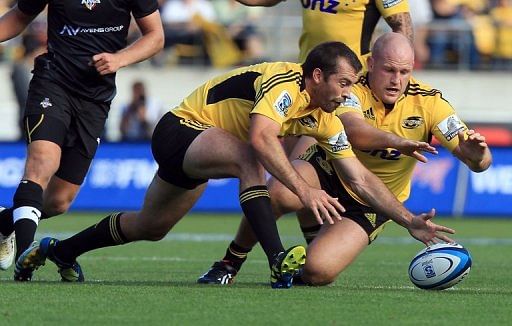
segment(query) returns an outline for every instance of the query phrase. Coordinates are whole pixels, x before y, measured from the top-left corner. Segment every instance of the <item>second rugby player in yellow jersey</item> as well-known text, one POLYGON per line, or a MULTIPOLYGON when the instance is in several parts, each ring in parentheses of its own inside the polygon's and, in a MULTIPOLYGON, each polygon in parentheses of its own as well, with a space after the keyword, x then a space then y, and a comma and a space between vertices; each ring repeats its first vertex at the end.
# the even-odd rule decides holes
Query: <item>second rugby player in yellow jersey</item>
MULTIPOLYGON (((353 87, 352 94, 336 112, 346 127, 348 136, 360 161, 386 184, 401 203, 408 198, 412 173, 416 160, 403 154, 396 146, 397 136, 419 141, 429 141, 433 135, 459 159, 475 172, 483 171, 491 165, 492 158, 484 137, 468 129, 439 91, 425 85, 411 77, 414 55, 410 42, 400 34, 390 33, 382 36, 375 43, 372 55, 368 60, 369 72, 353 87)), ((277 216, 293 211, 298 212, 302 230, 307 241, 311 242, 308 248, 308 259, 302 273, 300 280, 313 285, 322 285, 330 283, 371 243, 390 219, 407 228, 412 236, 426 244, 431 244, 448 238, 441 236, 428 239, 418 237, 407 223, 381 209, 378 197, 369 198, 347 169, 338 169, 320 147, 314 144, 293 164, 302 177, 313 186, 322 188, 334 197, 338 198, 346 210, 342 220, 331 225, 318 225, 292 192, 287 191, 279 181, 271 179, 269 185, 274 211, 277 216)), ((211 280, 225 273, 235 276, 255 242, 247 223, 242 223, 236 237, 227 250, 224 259, 214 265, 199 281, 211 280)), ((429 214, 414 218, 429 220, 434 214, 433 209, 429 214)), ((298 146, 304 148, 306 139, 302 139, 298 146)))

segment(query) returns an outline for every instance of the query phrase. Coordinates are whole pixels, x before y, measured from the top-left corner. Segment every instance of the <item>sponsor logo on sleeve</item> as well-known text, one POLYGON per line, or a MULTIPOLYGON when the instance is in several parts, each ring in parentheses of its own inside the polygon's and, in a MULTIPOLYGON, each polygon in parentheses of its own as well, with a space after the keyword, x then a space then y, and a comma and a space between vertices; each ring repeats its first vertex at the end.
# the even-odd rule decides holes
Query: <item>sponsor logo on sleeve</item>
POLYGON ((453 139, 453 138, 457 136, 458 132, 465 129, 465 127, 461 120, 455 115, 454 114, 449 116, 439 123, 437 126, 445 138, 445 139, 449 141, 453 139))
POLYGON ((401 0, 383 0, 382 3, 383 3, 383 7, 386 9, 390 8, 396 5, 397 5, 403 1, 401 0))
POLYGON ((361 106, 359 98, 356 95, 352 93, 351 92, 350 97, 347 98, 342 105, 342 107, 348 107, 352 108, 361 109, 361 106))
POLYGON ((408 129, 414 129, 424 124, 424 120, 422 117, 416 116, 412 116, 408 117, 402 121, 402 127, 408 129))
POLYGON ((274 107, 277 113, 278 112, 282 117, 286 117, 288 113, 288 109, 290 108, 292 104, 292 100, 290 95, 286 90, 282 92, 274 103, 274 107))
POLYGON ((332 151, 334 152, 338 152, 350 148, 350 144, 347 137, 346 133, 344 131, 340 133, 339 133, 328 139, 328 142, 331 146, 332 151))

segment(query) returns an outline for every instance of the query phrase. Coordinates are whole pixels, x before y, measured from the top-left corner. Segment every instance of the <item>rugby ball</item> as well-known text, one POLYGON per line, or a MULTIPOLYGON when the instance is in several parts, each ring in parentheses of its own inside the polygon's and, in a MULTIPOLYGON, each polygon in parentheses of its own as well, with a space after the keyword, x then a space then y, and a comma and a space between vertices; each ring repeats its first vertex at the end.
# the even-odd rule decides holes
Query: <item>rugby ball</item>
POLYGON ((421 289, 432 290, 441 290, 449 288, 458 283, 469 274, 472 263, 472 259, 468 251, 462 245, 455 243, 440 243, 428 247, 418 252, 409 265, 409 277, 412 283, 421 289))

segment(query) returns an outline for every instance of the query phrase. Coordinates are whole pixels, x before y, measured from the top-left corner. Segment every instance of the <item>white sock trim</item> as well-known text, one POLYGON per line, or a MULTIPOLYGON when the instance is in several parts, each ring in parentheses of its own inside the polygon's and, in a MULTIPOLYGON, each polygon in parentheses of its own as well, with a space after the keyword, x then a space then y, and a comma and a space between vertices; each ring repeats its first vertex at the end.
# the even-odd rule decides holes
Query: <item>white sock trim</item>
POLYGON ((20 220, 23 219, 28 219, 34 221, 37 226, 42 213, 37 209, 33 207, 27 206, 22 206, 24 207, 20 207, 13 210, 13 223, 15 223, 20 220))

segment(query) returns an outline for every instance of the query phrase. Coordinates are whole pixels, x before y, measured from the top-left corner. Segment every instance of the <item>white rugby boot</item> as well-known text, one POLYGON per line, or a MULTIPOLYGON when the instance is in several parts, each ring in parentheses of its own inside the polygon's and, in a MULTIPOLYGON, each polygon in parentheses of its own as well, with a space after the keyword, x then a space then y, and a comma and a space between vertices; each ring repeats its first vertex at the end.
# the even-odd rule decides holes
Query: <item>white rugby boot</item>
MULTIPOLYGON (((7 270, 12 264, 14 259, 15 253, 15 232, 12 232, 9 236, 5 236, 0 233, 0 270, 7 270)), ((0 212, 6 208, 0 206, 0 212)))

